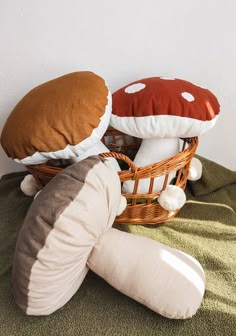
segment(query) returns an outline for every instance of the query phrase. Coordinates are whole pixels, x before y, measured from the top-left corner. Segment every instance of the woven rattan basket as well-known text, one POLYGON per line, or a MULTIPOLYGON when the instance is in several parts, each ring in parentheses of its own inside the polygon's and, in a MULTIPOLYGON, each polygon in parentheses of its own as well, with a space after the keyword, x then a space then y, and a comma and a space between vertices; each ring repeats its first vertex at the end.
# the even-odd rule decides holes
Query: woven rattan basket
MULTIPOLYGON (((132 160, 140 146, 141 140, 126 135, 114 129, 109 128, 102 139, 103 143, 108 147, 111 152, 101 154, 102 157, 113 157, 117 159, 123 171, 118 172, 121 183, 128 180, 134 180, 134 188, 132 193, 127 194, 123 194, 127 200, 127 206, 125 210, 121 215, 116 217, 115 224, 157 224, 165 222, 174 217, 180 210, 170 211, 164 209, 159 205, 158 200, 159 192, 153 192, 154 177, 165 176, 162 191, 166 188, 169 175, 172 171, 176 172, 176 178, 171 183, 185 189, 191 160, 196 150, 198 143, 198 137, 182 139, 183 143, 181 152, 170 158, 156 163, 141 167, 136 167, 132 160), (150 182, 148 193, 144 194, 137 193, 139 181, 144 178, 148 178, 150 182)), ((54 166, 52 160, 45 164, 27 166, 28 170, 32 173, 36 180, 38 185, 41 189, 58 173, 64 169, 64 167, 58 167, 54 166)))

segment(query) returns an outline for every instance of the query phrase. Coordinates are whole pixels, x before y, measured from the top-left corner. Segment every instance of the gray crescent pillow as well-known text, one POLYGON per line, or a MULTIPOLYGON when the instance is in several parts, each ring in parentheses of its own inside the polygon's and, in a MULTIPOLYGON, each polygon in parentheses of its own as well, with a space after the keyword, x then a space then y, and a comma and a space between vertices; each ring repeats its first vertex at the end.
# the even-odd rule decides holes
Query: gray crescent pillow
POLYGON ((108 161, 97 156, 92 156, 79 163, 75 163, 53 178, 34 200, 28 212, 18 237, 13 265, 12 282, 16 304, 28 315, 47 315, 62 307, 77 291, 88 271, 87 259, 96 241, 113 223, 120 203, 121 193, 120 181, 117 173, 108 161))

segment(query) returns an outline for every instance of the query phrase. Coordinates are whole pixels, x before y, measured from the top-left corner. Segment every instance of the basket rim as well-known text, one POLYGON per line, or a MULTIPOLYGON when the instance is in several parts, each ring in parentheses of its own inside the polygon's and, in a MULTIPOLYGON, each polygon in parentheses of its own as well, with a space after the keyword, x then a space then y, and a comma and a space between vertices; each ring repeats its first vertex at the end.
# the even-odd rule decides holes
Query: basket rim
MULTIPOLYGON (((139 172, 145 169, 152 169, 156 167, 156 166, 160 167, 163 165, 169 164, 173 161, 177 161, 181 160, 183 156, 189 152, 191 152, 191 150, 196 148, 198 144, 198 137, 194 137, 190 138, 178 138, 185 141, 189 143, 189 146, 185 149, 177 154, 161 161, 149 164, 139 167, 134 164, 135 168, 136 168, 137 172, 139 172)), ((45 163, 30 165, 26 165, 27 169, 32 169, 36 168, 43 171, 45 167, 45 171, 57 173, 61 171, 66 168, 58 167, 47 164, 50 161, 54 161, 52 160, 53 159, 49 160, 45 163)), ((109 151, 111 152, 107 152, 98 154, 98 155, 106 158, 107 157, 120 158, 121 155, 128 158, 129 161, 133 162, 127 155, 118 153, 113 151, 109 151)), ((118 171, 118 175, 123 173, 130 170, 124 170, 119 172, 118 171)))
MULTIPOLYGON (((105 159, 110 157, 115 159, 124 160, 128 166, 128 168, 120 171, 117 171, 121 184, 126 181, 133 180, 134 184, 133 192, 130 193, 122 192, 123 196, 130 201, 122 214, 116 217, 114 223, 119 224, 158 224, 163 223, 176 216, 179 211, 179 208, 175 211, 168 211, 160 207, 158 200, 161 191, 165 189, 168 183, 168 179, 171 172, 176 172, 176 179, 174 184, 184 190, 187 182, 187 177, 191 161, 195 154, 199 141, 198 137, 194 137, 190 138, 178 138, 183 140, 183 145, 179 152, 175 155, 166 159, 139 167, 126 155, 121 152, 119 153, 114 151, 98 154, 105 159), (150 179, 149 191, 146 193, 139 193, 137 189, 140 179, 146 179, 150 179), (165 175, 162 189, 157 191, 153 190, 154 179, 165 175), (145 203, 137 203, 141 197, 145 199, 145 203), (153 203, 152 203, 153 199, 157 200, 153 203)), ((60 167, 53 165, 48 165, 49 161, 55 161, 53 160, 49 160, 45 163, 26 166, 26 167, 32 174, 41 190, 54 176, 63 171, 67 167, 60 167)), ((117 134, 116 130, 111 131, 117 134)), ((119 134, 123 135, 120 131, 119 134)))
POLYGON ((181 151, 177 154, 166 159, 153 163, 139 167, 135 165, 133 161, 129 159, 126 155, 113 152, 108 152, 99 154, 99 156, 106 158, 110 157, 120 159, 125 159, 124 157, 128 158, 127 163, 130 161, 132 162, 133 171, 131 170, 123 170, 118 172, 120 177, 128 173, 130 175, 129 179, 132 179, 132 175, 135 175, 135 178, 146 178, 139 176, 145 171, 149 172, 147 177, 154 177, 154 178, 164 175, 162 173, 167 174, 173 170, 173 165, 177 169, 183 168, 186 164, 189 159, 194 156, 199 141, 198 137, 191 137, 193 138, 181 139, 187 141, 189 145, 186 149, 181 151), (158 168, 159 172, 155 173, 158 168), (160 170, 161 167, 164 170, 160 170), (185 160, 182 158, 185 157, 185 160))

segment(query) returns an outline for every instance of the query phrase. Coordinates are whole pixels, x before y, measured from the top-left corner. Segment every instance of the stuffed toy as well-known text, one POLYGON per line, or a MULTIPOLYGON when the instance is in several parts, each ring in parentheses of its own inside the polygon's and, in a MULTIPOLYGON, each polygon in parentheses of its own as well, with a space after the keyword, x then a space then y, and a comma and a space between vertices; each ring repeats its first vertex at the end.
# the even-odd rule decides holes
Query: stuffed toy
MULTIPOLYGON (((117 90, 112 96, 113 105, 111 119, 111 126, 122 132, 138 138, 142 139, 141 145, 135 157, 134 162, 137 167, 140 167, 165 160, 175 156, 179 153, 179 138, 187 138, 196 137, 210 130, 215 124, 218 118, 220 105, 214 94, 208 90, 184 80, 175 78, 165 77, 152 77, 139 80, 131 83, 117 90)), ((176 207, 180 208, 184 203, 184 198, 183 191, 170 187, 161 198, 170 200, 162 202, 168 211, 176 207), (172 203, 171 194, 175 198, 172 203), (180 199, 176 199, 179 195, 180 199)), ((200 163, 194 160, 190 169, 189 179, 194 180, 198 179, 201 175, 201 168, 200 163)), ((140 181, 137 193, 147 193, 149 188, 149 179, 144 179, 140 181)), ((162 190, 164 179, 163 175, 155 178, 153 191, 158 191, 162 190)), ((123 188, 123 192, 128 193, 132 193, 134 185, 134 181, 124 181, 123 188)), ((169 175, 168 184, 175 177, 175 171, 169 175)))
POLYGON ((121 195, 121 184, 116 170, 109 160, 96 156, 91 156, 68 167, 54 177, 42 190, 32 202, 18 236, 13 264, 12 279, 14 297, 17 305, 28 315, 49 315, 65 305, 80 287, 89 269, 96 273, 116 289, 165 317, 176 319, 182 319, 189 318, 195 314, 201 303, 205 288, 205 278, 203 269, 197 260, 183 252, 179 251, 148 238, 120 231, 112 227, 115 217, 123 212, 127 202, 121 195))
MULTIPOLYGON (((67 160, 69 164, 83 159, 89 156, 109 151, 104 144, 100 141, 108 127, 110 120, 112 105, 112 99, 110 91, 104 79, 93 72, 87 71, 78 71, 53 79, 34 88, 23 97, 14 108, 10 114, 3 128, 1 136, 1 144, 7 155, 17 162, 26 166, 42 164, 50 160, 67 160)), ((27 178, 22 187, 22 191, 28 195, 32 195, 35 183, 32 178, 27 178)), ((118 171, 119 166, 116 160, 111 157, 111 161, 115 166, 118 171)))

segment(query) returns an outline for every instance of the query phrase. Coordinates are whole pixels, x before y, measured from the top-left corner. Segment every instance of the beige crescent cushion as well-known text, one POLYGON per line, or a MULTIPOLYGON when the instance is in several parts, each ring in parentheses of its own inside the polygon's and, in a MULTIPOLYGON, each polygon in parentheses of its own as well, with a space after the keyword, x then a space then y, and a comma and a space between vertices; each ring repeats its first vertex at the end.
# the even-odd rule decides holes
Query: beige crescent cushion
POLYGON ((137 236, 111 228, 121 201, 121 187, 118 175, 110 162, 97 156, 92 156, 69 167, 54 177, 35 199, 28 212, 18 237, 13 265, 12 278, 13 291, 17 305, 28 315, 49 315, 67 303, 79 288, 85 276, 90 268, 118 290, 150 308, 161 315, 171 318, 187 318, 195 314, 201 303, 205 288, 205 281, 204 272, 201 266, 193 257, 148 238, 137 236))
POLYGON ((79 156, 85 152, 94 145, 101 139, 107 128, 110 120, 111 110, 111 94, 103 78, 89 71, 82 71, 68 74, 52 80, 36 87, 23 97, 21 101, 17 104, 9 116, 6 122, 1 135, 1 144, 8 156, 16 161, 25 165, 38 164, 48 161, 50 159, 67 159, 79 156))
POLYGON ((28 315, 47 315, 62 307, 77 291, 88 271, 87 263, 88 257, 96 241, 113 223, 120 203, 121 193, 120 181, 116 171, 107 160, 92 156, 69 167, 53 178, 34 200, 28 212, 18 237, 13 265, 12 279, 13 291, 17 305, 28 315))
POLYGON ((89 258, 88 263, 89 268, 100 276, 115 288, 121 292, 151 309, 157 313, 168 318, 177 319, 184 319, 192 317, 197 311, 201 304, 205 290, 205 275, 201 265, 196 259, 185 253, 149 238, 124 232, 111 228, 102 235, 96 243, 89 258))

